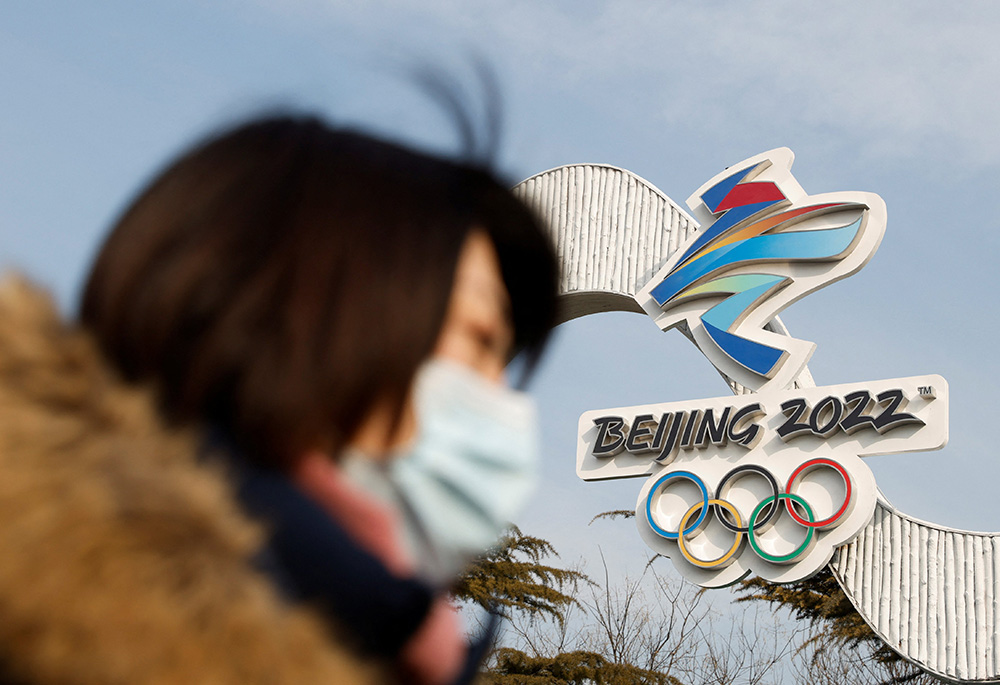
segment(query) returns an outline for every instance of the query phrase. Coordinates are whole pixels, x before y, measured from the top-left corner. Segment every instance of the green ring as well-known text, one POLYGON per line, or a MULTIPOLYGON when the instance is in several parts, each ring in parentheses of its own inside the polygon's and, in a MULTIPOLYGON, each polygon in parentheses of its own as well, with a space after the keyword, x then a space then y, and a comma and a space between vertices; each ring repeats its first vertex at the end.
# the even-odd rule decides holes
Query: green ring
POLYGON ((753 550, 764 560, 774 563, 784 563, 794 560, 806 550, 811 542, 814 532, 814 528, 808 526, 806 538, 800 546, 788 554, 779 556, 769 554, 761 549, 755 539, 754 528, 758 515, 764 507, 776 499, 789 499, 799 504, 804 508, 810 523, 815 521, 814 514, 809 506, 802 497, 794 494, 779 494, 777 498, 773 495, 765 499, 758 504, 749 518, 748 525, 748 539, 753 550))

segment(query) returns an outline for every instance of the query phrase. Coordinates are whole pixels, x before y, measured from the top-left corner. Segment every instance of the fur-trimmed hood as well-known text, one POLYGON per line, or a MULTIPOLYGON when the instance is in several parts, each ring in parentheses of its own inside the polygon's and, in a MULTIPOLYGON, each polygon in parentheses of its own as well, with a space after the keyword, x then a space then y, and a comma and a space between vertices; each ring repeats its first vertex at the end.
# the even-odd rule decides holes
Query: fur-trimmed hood
POLYGON ((222 475, 196 462, 197 440, 190 434, 165 429, 154 411, 149 394, 116 381, 85 334, 63 322, 49 298, 18 277, 0 281, 0 681, 39 683, 375 683, 372 671, 342 647, 325 623, 309 611, 285 606, 267 579, 253 570, 248 562, 262 541, 261 531, 240 512, 222 475))

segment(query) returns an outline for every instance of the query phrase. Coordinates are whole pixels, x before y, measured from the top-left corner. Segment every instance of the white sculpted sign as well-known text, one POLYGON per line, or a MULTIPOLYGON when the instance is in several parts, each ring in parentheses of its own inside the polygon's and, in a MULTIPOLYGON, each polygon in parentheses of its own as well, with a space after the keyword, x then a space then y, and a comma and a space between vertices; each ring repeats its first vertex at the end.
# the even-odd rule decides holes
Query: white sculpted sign
POLYGON ((648 476, 636 504, 636 519, 641 536, 652 549, 672 559, 679 570, 693 582, 710 587, 730 584, 752 572, 774 582, 785 582, 809 576, 827 564, 835 547, 852 539, 871 518, 876 502, 875 478, 859 456, 941 448, 947 440, 947 384, 938 375, 584 412, 579 423, 576 472, 585 480, 648 476))
POLYGON ((710 180, 686 202, 702 226, 635 296, 640 305, 664 331, 685 322, 701 352, 726 376, 753 390, 788 387, 806 364, 816 345, 764 330, 764 326, 787 306, 807 294, 858 271, 868 262, 882 240, 886 219, 885 204, 875 193, 841 192, 808 196, 791 175, 792 153, 785 147, 748 159, 710 180))
POLYGON ((686 577, 704 586, 722 586, 750 573, 787 583, 814 574, 825 562, 853 605, 886 644, 916 665, 949 682, 1000 682, 1000 534, 957 530, 898 512, 877 489, 866 463, 873 455, 940 448, 948 436, 948 386, 938 375, 816 387, 805 364, 816 345, 789 337, 777 315, 787 305, 865 265, 882 239, 886 216, 883 201, 871 193, 836 193, 808 196, 791 175, 792 152, 780 148, 744 161, 713 178, 689 199, 690 215, 652 185, 627 170, 600 164, 570 164, 532 176, 514 190, 539 210, 552 231, 562 267, 560 291, 565 319, 608 311, 646 312, 662 329, 676 328, 687 334, 726 377, 737 396, 588 411, 580 418, 576 457, 578 474, 585 480, 643 477, 635 508, 637 530, 652 549, 669 557, 686 577))
POLYGON ((810 576, 828 564, 836 547, 852 540, 872 518, 878 493, 873 475, 860 456, 941 448, 947 440, 947 384, 942 377, 929 376, 805 389, 790 389, 815 349, 815 344, 766 330, 767 324, 789 304, 864 267, 882 240, 886 217, 884 203, 876 194, 850 191, 808 196, 791 175, 792 152, 784 147, 749 159, 714 177, 687 201, 700 225, 635 295, 636 302, 663 329, 684 326, 707 358, 727 377, 756 392, 742 396, 586 412, 579 422, 577 473, 586 480, 647 476, 635 509, 640 535, 653 550, 672 559, 682 575, 705 587, 727 586, 753 572, 770 581, 790 582, 810 576))

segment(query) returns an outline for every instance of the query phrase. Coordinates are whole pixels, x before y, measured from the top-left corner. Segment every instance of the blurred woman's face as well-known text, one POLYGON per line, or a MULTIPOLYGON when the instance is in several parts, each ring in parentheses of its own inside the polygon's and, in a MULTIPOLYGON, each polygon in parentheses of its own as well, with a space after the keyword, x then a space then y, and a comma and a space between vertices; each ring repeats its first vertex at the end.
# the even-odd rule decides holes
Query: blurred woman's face
MULTIPOLYGON (((432 356, 464 365, 491 382, 504 383, 504 371, 512 349, 514 334, 509 296, 503 278, 497 253, 488 235, 483 230, 474 230, 467 236, 458 258, 453 287, 443 325, 432 356)), ((378 455, 411 442, 416 432, 416 416, 411 400, 405 408, 398 429, 392 433, 392 416, 386 407, 375 407, 351 441, 351 446, 372 455, 378 455)))
POLYGON ((511 351, 514 333, 511 321, 510 302, 495 249, 486 233, 478 230, 468 235, 458 259, 452 293, 443 326, 434 351, 433 356, 463 364, 487 379, 500 383, 511 351))

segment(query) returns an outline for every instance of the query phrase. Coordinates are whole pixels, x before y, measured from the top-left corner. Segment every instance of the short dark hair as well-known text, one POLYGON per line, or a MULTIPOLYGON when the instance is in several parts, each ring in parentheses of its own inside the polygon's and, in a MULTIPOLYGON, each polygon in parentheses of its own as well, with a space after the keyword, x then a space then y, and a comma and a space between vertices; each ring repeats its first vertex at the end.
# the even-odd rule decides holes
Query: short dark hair
POLYGON ((535 361, 555 320, 557 269, 553 249, 535 216, 484 166, 422 153, 351 130, 336 129, 314 115, 282 114, 254 120, 209 138, 180 157, 141 191, 117 222, 97 256, 81 299, 80 322, 94 334, 102 351, 127 381, 152 384, 167 419, 217 428, 258 463, 282 468, 305 449, 322 445, 336 451, 345 445, 376 402, 388 399, 399 416, 418 366, 430 355, 445 316, 459 252, 469 231, 483 229, 495 245, 511 301, 516 348, 535 361))

